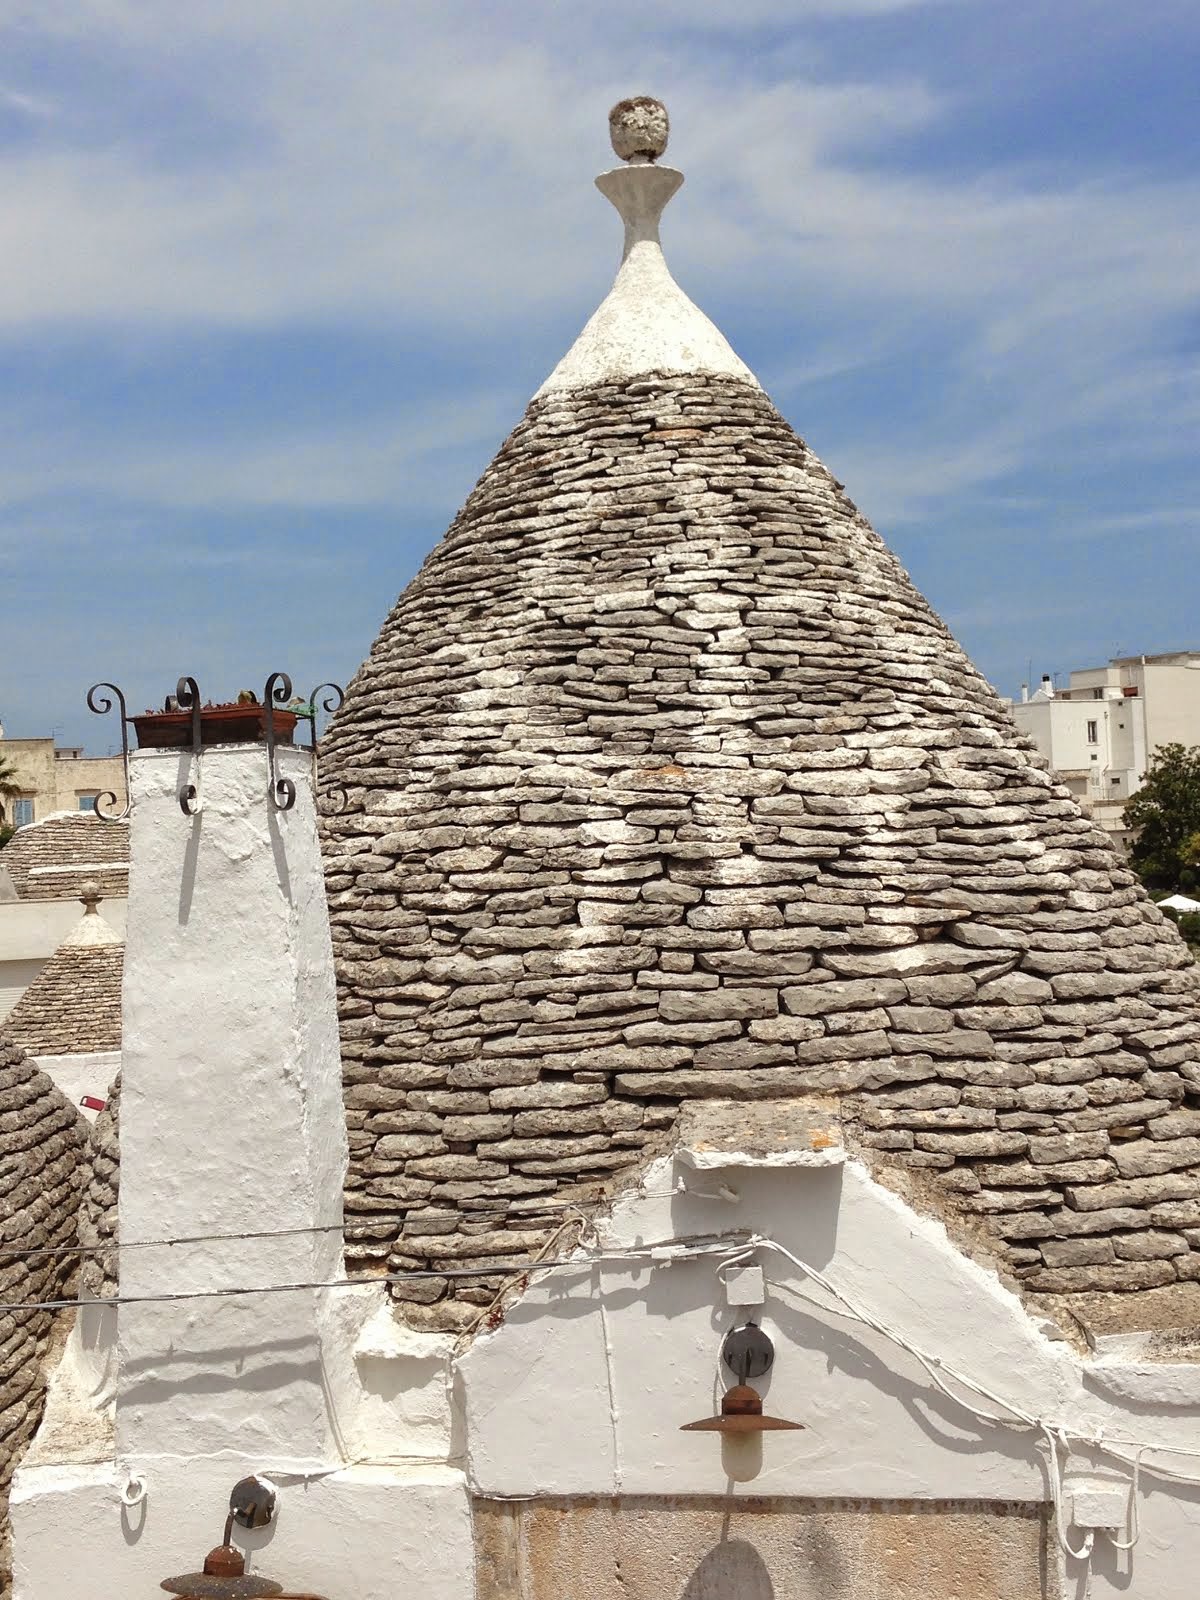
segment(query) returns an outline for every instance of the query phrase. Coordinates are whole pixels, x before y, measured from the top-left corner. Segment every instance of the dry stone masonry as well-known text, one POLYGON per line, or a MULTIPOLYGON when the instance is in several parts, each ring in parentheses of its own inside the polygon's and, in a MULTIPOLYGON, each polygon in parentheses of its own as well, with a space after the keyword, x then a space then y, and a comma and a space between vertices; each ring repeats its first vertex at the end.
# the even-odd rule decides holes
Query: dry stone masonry
POLYGON ((88 1158, 78 1222, 81 1261, 79 1279, 81 1296, 92 1298, 114 1297, 119 1291, 119 1257, 115 1246, 118 1234, 119 1176, 119 1120, 121 1079, 119 1074, 108 1091, 105 1106, 90 1129, 87 1154, 88 1158))
MULTIPOLYGON (((85 1124, 65 1098, 11 1041, 0 1034, 0 1302, 7 1305, 52 1301, 70 1293, 76 1262, 69 1250, 76 1242, 76 1225, 87 1142, 85 1124)), ((7 1502, 12 1473, 40 1421, 44 1401, 46 1357, 56 1321, 53 1311, 0 1311, 0 1596, 11 1591, 7 1502)))
POLYGON ((675 371, 676 333, 664 369, 538 397, 390 615, 326 740, 323 776, 349 803, 325 822, 327 880, 340 982, 351 1161, 347 1246, 358 1265, 482 1276, 421 1278, 395 1287, 412 1317, 431 1326, 462 1327, 496 1292, 484 1269, 525 1260, 562 1224, 568 1202, 594 1195, 666 1137, 682 1100, 837 1094, 854 1144, 876 1167, 914 1170, 933 1204, 961 1218, 1032 1291, 1138 1291, 1200 1278, 1200 1007, 1187 949, 1013 724, 1007 711, 845 493, 756 385, 720 370, 675 371))
POLYGON ((19 829, 4 850, 3 863, 19 899, 67 899, 79 896, 84 881, 95 880, 105 895, 126 896, 128 889, 129 831, 128 822, 106 822, 91 812, 58 813, 19 829))

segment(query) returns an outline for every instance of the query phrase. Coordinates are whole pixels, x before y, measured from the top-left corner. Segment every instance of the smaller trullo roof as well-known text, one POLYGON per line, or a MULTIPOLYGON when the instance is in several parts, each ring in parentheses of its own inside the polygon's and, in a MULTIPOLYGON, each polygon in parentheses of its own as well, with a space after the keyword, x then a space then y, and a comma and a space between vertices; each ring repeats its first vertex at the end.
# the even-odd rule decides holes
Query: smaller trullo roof
POLYGON ((56 812, 19 829, 0 855, 0 864, 6 871, 20 900, 77 898, 85 881, 96 881, 107 896, 124 896, 128 893, 129 843, 129 822, 103 820, 94 812, 56 812))
POLYGON ((656 238, 658 212, 678 184, 650 150, 600 183, 627 221, 626 255, 614 290, 537 396, 391 613, 326 737, 321 776, 348 804, 324 823, 351 1136, 348 1250, 357 1259, 447 1272, 396 1288, 414 1321, 461 1328, 493 1299, 497 1280, 459 1275, 541 1249, 579 1199, 600 1196, 669 1137, 683 1101, 836 1097, 847 1143, 1035 1294, 1123 1299, 1132 1326, 1147 1326, 1200 1282, 1200 1010, 1190 954, 1111 847, 1045 765, 887 547, 711 325, 669 279, 656 238))
POLYGON ((31 1056, 55 1056, 117 1051, 121 1046, 121 993, 124 942, 98 912, 101 897, 98 883, 88 879, 81 887, 81 900, 85 908, 83 917, 42 968, 4 1021, 3 1029, 18 1046, 31 1056))

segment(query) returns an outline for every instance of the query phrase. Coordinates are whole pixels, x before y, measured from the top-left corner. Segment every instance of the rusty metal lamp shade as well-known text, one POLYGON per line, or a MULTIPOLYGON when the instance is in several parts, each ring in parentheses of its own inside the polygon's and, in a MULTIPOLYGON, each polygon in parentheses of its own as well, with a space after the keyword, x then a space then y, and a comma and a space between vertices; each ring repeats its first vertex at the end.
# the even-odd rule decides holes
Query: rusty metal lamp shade
POLYGON ((245 1574, 245 1562, 241 1552, 228 1543, 229 1531, 227 1527, 226 1543, 210 1551, 205 1559, 202 1571, 185 1574, 163 1580, 160 1587, 170 1593, 199 1600, 253 1600, 257 1597, 280 1596, 283 1591, 281 1583, 261 1577, 245 1574))
POLYGON ((700 1431, 713 1432, 729 1437, 746 1436, 772 1431, 802 1430, 804 1425, 763 1414, 761 1397, 748 1381, 769 1371, 774 1362, 774 1345, 764 1331, 751 1322, 728 1333, 722 1345, 721 1359, 738 1380, 722 1397, 720 1414, 682 1425, 680 1431, 700 1431))
POLYGON ((727 1391, 722 1398, 720 1415, 707 1417, 681 1426, 680 1431, 706 1431, 729 1435, 741 1435, 774 1431, 801 1430, 805 1425, 763 1414, 761 1398, 756 1390, 748 1384, 739 1384, 727 1391))

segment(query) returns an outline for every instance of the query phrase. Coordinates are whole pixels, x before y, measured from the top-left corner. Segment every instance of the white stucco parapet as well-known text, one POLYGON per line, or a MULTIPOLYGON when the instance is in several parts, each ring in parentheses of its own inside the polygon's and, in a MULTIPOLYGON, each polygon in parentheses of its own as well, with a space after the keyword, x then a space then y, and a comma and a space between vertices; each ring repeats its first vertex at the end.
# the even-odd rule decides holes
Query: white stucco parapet
MULTIPOLYGON (((1193 1560, 1200 1560, 1200 1508, 1195 1490, 1177 1491, 1168 1473, 1193 1471, 1200 1446, 1200 1365, 1096 1363, 1036 1321, 990 1269, 961 1254, 936 1220, 918 1214, 853 1159, 833 1168, 745 1169, 728 1199, 688 1181, 687 1170, 671 1156, 659 1159, 597 1229, 596 1258, 535 1279, 498 1329, 480 1338, 459 1362, 471 1488, 478 1495, 510 1497, 737 1496, 1045 1504, 1049 1517, 1052 1488, 1045 1435, 1022 1416, 1061 1430, 1062 1499, 1072 1541, 1081 1544, 1080 1525, 1070 1526, 1076 1495, 1081 1519, 1109 1516, 1118 1492, 1125 1508, 1115 1537, 1128 1538, 1132 1471, 1116 1456, 1090 1442, 1102 1436, 1130 1458, 1129 1439, 1145 1442, 1138 1495, 1141 1533, 1133 1556, 1099 1533, 1088 1564, 1089 1595, 1191 1600, 1193 1560), (719 1438, 680 1431, 681 1424, 717 1410, 722 1386, 717 1357, 724 1331, 750 1316, 775 1342, 775 1366, 759 1384, 767 1411, 805 1424, 802 1432, 766 1436, 759 1469, 745 1482, 732 1482, 719 1438), (748 1256, 764 1267, 767 1297, 761 1312, 728 1304, 716 1244, 757 1238, 781 1245, 804 1266, 765 1244, 748 1256), (861 1321, 825 1291, 823 1277, 878 1325, 861 1321), (912 1351, 922 1352, 962 1402, 937 1387, 912 1351), (619 1255, 658 1244, 654 1257, 619 1255), (688 1241, 710 1253, 687 1258, 688 1241)), ((1064 1559, 1050 1536, 1056 1562, 1046 1594, 1080 1594, 1084 1563, 1064 1559)))
POLYGON ((682 291, 668 270, 658 234, 662 211, 684 181, 682 172, 666 167, 641 165, 618 168, 600 175, 595 183, 621 214, 625 227, 624 255, 614 285, 570 349, 537 392, 536 398, 560 391, 590 388, 651 373, 686 373, 733 377, 759 388, 758 380, 707 316, 682 291))

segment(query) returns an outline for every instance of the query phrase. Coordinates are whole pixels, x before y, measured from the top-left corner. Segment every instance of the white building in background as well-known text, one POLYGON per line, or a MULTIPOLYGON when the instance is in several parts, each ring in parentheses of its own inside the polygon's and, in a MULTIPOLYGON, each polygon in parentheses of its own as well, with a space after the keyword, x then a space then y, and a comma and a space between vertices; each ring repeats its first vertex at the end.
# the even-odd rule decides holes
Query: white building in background
POLYGON ((1071 671, 1066 686, 1058 689, 1047 673, 1033 694, 1023 685, 1021 699, 1013 703, 1013 716, 1020 730, 1030 736, 1065 785, 1091 811, 1096 821, 1120 842, 1125 842, 1124 802, 1137 791, 1154 750, 1168 743, 1200 744, 1200 650, 1115 658, 1103 667, 1071 671))

